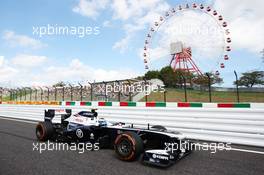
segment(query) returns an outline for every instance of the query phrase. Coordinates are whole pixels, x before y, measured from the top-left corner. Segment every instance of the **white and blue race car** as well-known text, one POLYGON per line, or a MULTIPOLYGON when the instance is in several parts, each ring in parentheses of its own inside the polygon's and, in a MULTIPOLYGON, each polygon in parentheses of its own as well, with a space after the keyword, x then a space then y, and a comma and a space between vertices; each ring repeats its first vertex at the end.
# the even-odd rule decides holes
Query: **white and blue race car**
POLYGON ((165 127, 158 125, 150 126, 148 123, 146 128, 138 128, 133 125, 134 124, 126 125, 122 122, 112 123, 102 118, 98 118, 95 108, 90 111, 81 111, 73 115, 70 109, 50 109, 45 111, 44 121, 37 124, 36 129, 36 136, 39 141, 44 141, 51 140, 59 142, 82 142, 99 143, 99 148, 110 148, 114 149, 119 159, 126 161, 132 161, 140 158, 143 163, 162 167, 166 167, 171 165, 182 158, 191 153, 192 148, 190 142, 188 142, 182 134, 178 132, 168 131, 165 127))

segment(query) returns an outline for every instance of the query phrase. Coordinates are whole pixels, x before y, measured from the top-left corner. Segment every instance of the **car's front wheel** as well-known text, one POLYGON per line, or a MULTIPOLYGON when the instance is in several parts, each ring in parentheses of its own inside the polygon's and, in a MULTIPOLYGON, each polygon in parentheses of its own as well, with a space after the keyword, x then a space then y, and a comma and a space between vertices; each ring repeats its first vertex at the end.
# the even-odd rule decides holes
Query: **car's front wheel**
POLYGON ((126 161, 132 161, 138 158, 141 153, 142 153, 144 149, 143 142, 139 135, 133 132, 125 132, 119 135, 118 135, 115 141, 115 152, 116 152, 119 159, 126 161))

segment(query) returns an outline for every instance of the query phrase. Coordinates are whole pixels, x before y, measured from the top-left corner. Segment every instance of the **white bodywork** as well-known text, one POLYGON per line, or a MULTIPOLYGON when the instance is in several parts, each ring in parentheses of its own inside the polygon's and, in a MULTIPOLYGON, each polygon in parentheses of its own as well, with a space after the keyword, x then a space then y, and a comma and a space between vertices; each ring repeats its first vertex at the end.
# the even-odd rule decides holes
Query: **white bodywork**
POLYGON ((106 125, 110 125, 111 127, 112 123, 109 122, 102 118, 99 118, 99 119, 96 117, 93 118, 87 117, 82 116, 78 114, 74 114, 76 115, 72 115, 68 118, 64 120, 67 121, 70 123, 80 124, 86 126, 92 126, 90 125, 99 126, 100 124, 100 122, 106 122, 106 125))
MULTIPOLYGON (((122 129, 127 130, 135 131, 136 130, 138 131, 143 130, 147 130, 147 128, 131 128, 131 126, 120 123, 113 125, 114 124, 108 121, 103 118, 91 117, 85 117, 78 114, 73 114, 75 115, 72 115, 68 118, 64 120, 67 121, 70 123, 79 124, 85 126, 89 126, 93 125, 94 126, 99 126, 103 121, 106 127, 107 126, 109 128, 116 128, 122 130, 122 129)), ((167 132, 155 130, 148 130, 148 132, 157 133, 180 139, 181 140, 185 139, 185 136, 181 133, 167 132)), ((58 121, 62 120, 61 119, 61 115, 64 114, 68 114, 63 110, 58 110, 60 111, 56 111, 53 120, 58 121)))

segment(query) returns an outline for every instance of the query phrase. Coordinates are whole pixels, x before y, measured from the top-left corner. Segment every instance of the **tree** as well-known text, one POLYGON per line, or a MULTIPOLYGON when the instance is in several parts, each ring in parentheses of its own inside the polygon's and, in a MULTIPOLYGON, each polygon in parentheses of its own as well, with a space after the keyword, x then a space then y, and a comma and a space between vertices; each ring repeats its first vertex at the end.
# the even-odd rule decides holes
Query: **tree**
MULTIPOLYGON (((185 78, 187 86, 188 86, 192 87, 193 83, 203 86, 207 86, 208 84, 208 78, 206 75, 200 76, 195 75, 192 73, 188 71, 180 70, 176 70, 176 71, 170 66, 165 66, 167 67, 163 67, 160 71, 149 71, 146 73, 144 77, 147 79, 149 79, 158 78, 162 80, 166 86, 167 87, 182 87, 183 85, 183 77, 185 78)), ((215 84, 217 83, 219 84, 223 82, 223 79, 212 73, 209 73, 211 80, 211 84, 215 84)))
POLYGON ((53 87, 62 87, 66 86, 66 83, 62 81, 59 82, 53 85, 53 87))
POLYGON ((163 67, 160 71, 160 76, 159 76, 162 81, 163 81, 167 88, 168 87, 176 87, 181 81, 180 77, 177 72, 174 72, 172 68, 169 66, 165 66, 167 67, 163 67))
POLYGON ((160 72, 160 78, 164 83, 167 87, 182 87, 183 83, 183 81, 182 77, 184 77, 186 79, 186 83, 190 85, 191 87, 192 82, 192 78, 195 76, 191 73, 186 71, 181 70, 177 70, 175 71, 170 67, 172 66, 165 66, 167 67, 163 67, 160 72))
POLYGON ((160 72, 156 70, 152 71, 148 71, 146 74, 145 72, 145 78, 148 80, 158 78, 160 78, 160 72))
MULTIPOLYGON (((208 84, 209 79, 208 78, 206 74, 202 75, 204 76, 197 76, 193 78, 193 82, 196 84, 203 86, 207 86, 208 84)), ((208 73, 209 76, 211 80, 211 85, 215 84, 219 84, 223 83, 223 79, 212 73, 208 73)))
MULTIPOLYGON (((239 79, 237 83, 238 83, 239 86, 252 87, 255 85, 264 85, 264 71, 251 71, 253 72, 248 72, 242 73, 242 75, 239 79)), ((234 81, 234 84, 236 84, 236 81, 234 81)))

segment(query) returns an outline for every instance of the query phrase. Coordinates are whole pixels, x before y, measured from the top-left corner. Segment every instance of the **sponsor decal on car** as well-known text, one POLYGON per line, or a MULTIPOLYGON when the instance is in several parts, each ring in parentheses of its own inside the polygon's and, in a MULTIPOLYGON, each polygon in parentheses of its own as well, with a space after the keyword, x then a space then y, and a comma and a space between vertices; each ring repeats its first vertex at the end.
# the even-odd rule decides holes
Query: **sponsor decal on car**
POLYGON ((76 132, 76 136, 79 138, 83 138, 83 133, 81 129, 77 129, 76 132))
POLYGON ((168 160, 170 159, 166 156, 155 154, 152 155, 152 156, 155 160, 157 158, 163 160, 168 160))
POLYGON ((85 122, 83 120, 79 118, 78 118, 73 119, 77 122, 81 122, 79 123, 85 122))

